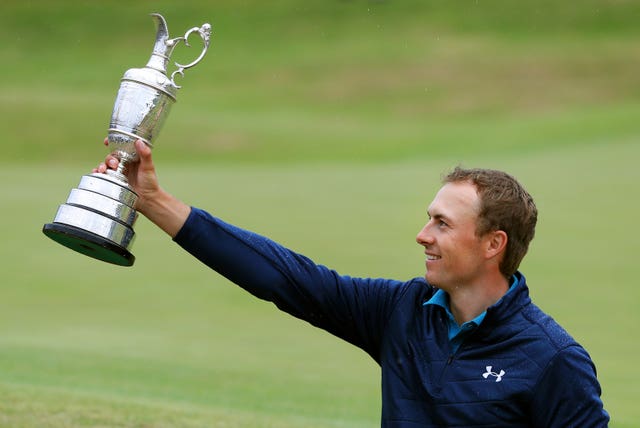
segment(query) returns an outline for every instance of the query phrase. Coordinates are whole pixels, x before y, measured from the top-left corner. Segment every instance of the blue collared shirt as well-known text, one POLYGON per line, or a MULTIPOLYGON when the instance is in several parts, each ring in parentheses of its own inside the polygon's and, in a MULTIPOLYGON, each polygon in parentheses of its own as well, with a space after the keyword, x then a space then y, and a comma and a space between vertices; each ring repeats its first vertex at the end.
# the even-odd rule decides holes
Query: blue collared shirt
MULTIPOLYGON (((448 337, 452 348, 452 352, 455 353, 459 348, 465 338, 479 327, 486 315, 486 310, 473 319, 462 324, 463 325, 458 325, 450 309, 449 300, 449 296, 445 291, 438 289, 430 299, 422 305, 429 305, 429 304, 441 306, 445 309, 448 319, 448 337)), ((511 283, 510 287, 505 295, 511 292, 515 289, 518 283, 517 277, 514 275, 511 279, 511 283)))

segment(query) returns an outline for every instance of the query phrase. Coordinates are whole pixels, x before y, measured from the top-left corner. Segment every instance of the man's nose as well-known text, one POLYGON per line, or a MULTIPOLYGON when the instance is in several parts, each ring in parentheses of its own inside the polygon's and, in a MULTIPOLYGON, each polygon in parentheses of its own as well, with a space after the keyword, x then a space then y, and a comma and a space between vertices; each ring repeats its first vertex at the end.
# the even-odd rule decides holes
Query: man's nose
POLYGON ((416 238, 416 242, 421 245, 425 245, 432 244, 433 242, 433 237, 430 231, 429 223, 427 223, 420 231, 417 235, 416 238))

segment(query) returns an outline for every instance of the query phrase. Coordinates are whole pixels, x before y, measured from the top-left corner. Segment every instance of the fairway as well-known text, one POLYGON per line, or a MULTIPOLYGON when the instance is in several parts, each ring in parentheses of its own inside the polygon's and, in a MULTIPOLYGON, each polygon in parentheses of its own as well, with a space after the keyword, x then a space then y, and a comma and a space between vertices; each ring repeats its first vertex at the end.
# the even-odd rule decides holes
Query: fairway
MULTIPOLYGON (((14 227, 3 226, 2 259, 7 263, 0 314, 0 361, 3 368, 0 411, 5 426, 93 426, 97 425, 208 426, 212 419, 224 426, 375 426, 379 411, 378 370, 366 355, 248 296, 196 262, 142 218, 134 251, 138 259, 133 269, 119 269, 80 256, 41 237, 38 225, 48 220, 61 196, 39 192, 39 175, 46 175, 53 187, 64 188, 82 166, 72 168, 6 167, 0 176, 8 207, 20 205, 25 210, 14 218, 14 227), (22 182, 21 192, 12 191, 11 182, 22 182)), ((632 257, 639 248, 625 236, 636 220, 625 198, 640 177, 633 160, 640 156, 640 145, 622 143, 588 147, 578 153, 572 150, 554 150, 538 155, 471 159, 471 163, 510 168, 533 191, 541 211, 540 226, 523 270, 529 277, 534 298, 588 348, 599 367, 607 409, 632 421, 636 414, 632 402, 640 377, 625 368, 633 366, 638 346, 619 337, 634 336, 639 317, 633 303, 640 296, 630 280, 635 269, 632 257), (607 320, 619 327, 617 336, 592 313, 608 307, 607 320), (603 220, 600 206, 617 213, 615 223, 603 220), (606 248, 597 248, 603 234, 609 238, 606 248), (545 165, 550 174, 540 174, 538 165, 545 165), (604 251, 610 260, 604 266, 600 260, 604 251)), ((413 239, 423 220, 427 201, 439 176, 454 160, 424 161, 371 166, 333 165, 305 167, 164 168, 163 178, 183 198, 278 240, 322 263, 353 274, 407 278, 422 274, 422 254, 413 239), (394 210, 381 209, 380 200, 395 206, 394 210)))
MULTIPOLYGON (((406 279, 424 275, 424 255, 414 238, 426 220, 426 209, 438 188, 441 175, 458 164, 503 169, 516 176, 535 197, 540 213, 536 236, 522 267, 535 302, 556 319, 589 351, 597 367, 612 428, 632 428, 639 422, 640 371, 634 367, 640 350, 637 275, 640 161, 640 108, 637 6, 631 1, 605 6, 590 0, 580 9, 548 2, 485 2, 482 8, 409 1, 403 5, 390 1, 309 2, 304 8, 292 2, 208 2, 189 0, 180 5, 162 1, 159 8, 175 35, 209 18, 214 26, 213 47, 203 63, 185 74, 182 91, 154 151, 162 185, 181 199, 239 226, 256 231, 346 275, 406 279)), ((41 231, 79 179, 106 155, 102 143, 119 78, 126 68, 145 65, 155 36, 147 5, 113 1, 98 3, 7 1, 0 8, 1 59, 12 67, 0 67, 0 187, 2 280, 0 284, 0 427, 303 427, 378 427, 380 415, 380 373, 368 355, 250 296, 192 258, 144 218, 137 220, 133 268, 119 268, 78 255, 46 238, 41 231)))

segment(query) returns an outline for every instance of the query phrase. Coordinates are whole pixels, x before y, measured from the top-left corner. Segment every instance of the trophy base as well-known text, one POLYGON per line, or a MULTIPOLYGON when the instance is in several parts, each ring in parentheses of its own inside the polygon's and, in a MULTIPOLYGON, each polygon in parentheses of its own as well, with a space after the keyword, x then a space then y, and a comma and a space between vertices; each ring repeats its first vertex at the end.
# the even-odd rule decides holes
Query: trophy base
POLYGON ((42 230, 44 234, 53 240, 75 251, 93 258, 120 266, 132 266, 135 258, 128 250, 135 236, 133 226, 138 215, 133 207, 137 198, 136 194, 126 183, 113 176, 106 174, 94 173, 82 177, 78 188, 72 189, 66 202, 60 206, 52 223, 45 224, 42 230))
POLYGON ((71 249, 88 256, 102 261, 122 266, 133 266, 136 257, 125 248, 114 243, 110 240, 95 234, 74 226, 56 223, 49 223, 44 225, 43 230, 44 234, 55 241, 71 249))

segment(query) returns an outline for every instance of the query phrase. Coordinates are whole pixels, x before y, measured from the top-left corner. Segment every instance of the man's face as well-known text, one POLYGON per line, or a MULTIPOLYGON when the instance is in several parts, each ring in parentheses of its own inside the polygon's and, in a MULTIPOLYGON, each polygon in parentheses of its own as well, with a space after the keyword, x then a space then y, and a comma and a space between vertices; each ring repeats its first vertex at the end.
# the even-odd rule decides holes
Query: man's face
POLYGON ((429 221, 416 237, 416 241, 425 248, 426 260, 426 279, 430 284, 449 292, 457 287, 470 285, 483 274, 486 260, 483 251, 483 239, 476 236, 476 226, 480 205, 480 201, 475 186, 469 182, 446 183, 436 195, 428 209, 429 221))

